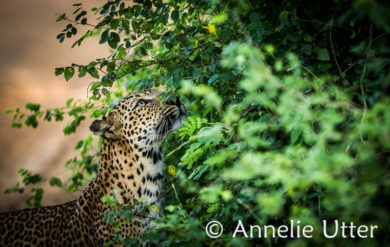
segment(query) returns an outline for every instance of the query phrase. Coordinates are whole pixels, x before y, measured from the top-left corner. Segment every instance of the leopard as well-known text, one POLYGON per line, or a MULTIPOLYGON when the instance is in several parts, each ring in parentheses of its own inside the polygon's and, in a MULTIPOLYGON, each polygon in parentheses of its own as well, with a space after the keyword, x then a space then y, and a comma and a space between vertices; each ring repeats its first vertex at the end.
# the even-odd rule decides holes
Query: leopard
MULTIPOLYGON (((113 206, 103 202, 101 198, 114 195, 118 203, 124 207, 138 205, 140 201, 147 205, 156 205, 157 209, 161 209, 163 175, 165 171, 162 150, 162 144, 167 135, 181 128, 186 117, 184 105, 177 96, 176 101, 171 99, 160 100, 158 96, 166 91, 166 87, 155 87, 126 95, 107 115, 93 121, 90 126, 92 133, 102 138, 98 170, 95 177, 81 193, 78 199, 59 205, 36 208, 17 210, 0 214, 0 246, 104 246, 112 241, 114 233, 114 226, 106 223, 105 216, 111 210, 113 206)), ((160 210, 156 210, 154 206, 149 208, 145 215, 134 215, 130 221, 121 221, 119 226, 121 236, 136 240, 140 246, 152 245, 147 241, 141 239, 148 227, 153 227, 155 218, 160 216, 160 210)))

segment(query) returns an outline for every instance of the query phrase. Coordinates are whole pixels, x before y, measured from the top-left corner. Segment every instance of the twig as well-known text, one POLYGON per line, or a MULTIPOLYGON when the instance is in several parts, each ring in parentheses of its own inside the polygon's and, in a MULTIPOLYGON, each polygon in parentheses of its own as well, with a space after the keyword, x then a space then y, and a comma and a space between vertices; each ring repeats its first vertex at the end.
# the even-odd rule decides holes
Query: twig
POLYGON ((85 25, 93 27, 95 29, 98 27, 94 25, 93 24, 87 23, 84 24, 80 22, 74 21, 68 18, 69 17, 64 17, 66 18, 62 19, 72 23, 79 25, 85 25))
MULTIPOLYGON (((364 78, 366 73, 367 67, 366 63, 365 63, 362 74, 360 78, 359 84, 360 84, 361 95, 363 103, 364 109, 363 108, 363 113, 361 121, 362 124, 364 121, 367 110, 367 103, 365 97, 364 99, 365 93, 365 89, 363 83, 364 78)), ((370 28, 369 39, 369 43, 368 47, 370 50, 372 43, 373 39, 372 38, 372 34, 373 24, 371 21, 370 28)), ((364 140, 360 132, 360 138, 363 143, 364 141, 364 140)))
POLYGON ((343 74, 347 72, 358 64, 358 62, 355 62, 351 64, 342 72, 343 74))
POLYGON ((260 220, 259 216, 256 215, 252 209, 253 208, 251 208, 240 199, 237 199, 237 202, 246 209, 247 209, 250 214, 259 222, 261 222, 261 218, 260 220))
MULTIPOLYGON (((137 69, 145 67, 147 67, 158 64, 162 64, 169 61, 173 60, 182 56, 191 51, 201 48, 206 45, 211 44, 209 43, 205 43, 201 45, 196 46, 198 47, 189 48, 175 56, 168 58, 167 59, 150 61, 150 62, 139 66, 135 69, 137 69)), ((125 73, 121 75, 116 77, 115 80, 122 78, 122 77, 127 75, 129 73, 125 73)), ((132 61, 127 62, 130 63, 132 63, 132 61)))
MULTIPOLYGON (((302 19, 300 20, 307 22, 311 22, 316 23, 321 25, 326 26, 329 24, 327 23, 316 20, 302 19)), ((335 25, 333 26, 339 28, 344 29, 349 31, 351 30, 343 26, 335 25)))
MULTIPOLYGON (((367 66, 365 63, 363 70, 360 80, 360 87, 362 96, 365 94, 365 90, 363 85, 363 81, 366 73, 367 66)), ((369 40, 369 44, 368 48, 370 49, 372 44, 372 33, 373 23, 371 23, 370 28, 370 32, 369 36, 370 36, 369 40)), ((367 109, 367 105, 366 100, 362 97, 363 101, 364 108, 365 110, 367 109)))
POLYGON ((332 32, 333 20, 333 16, 330 22, 329 33, 330 44, 334 60, 336 65, 341 78, 349 84, 350 84, 345 78, 343 74, 343 72, 342 72, 340 67, 336 56, 335 53, 332 37, 332 32))
POLYGON ((373 39, 372 38, 372 42, 374 42, 378 39, 386 35, 389 35, 390 33, 390 32, 386 33, 383 33, 379 35, 373 39))
POLYGON ((304 69, 310 74, 317 79, 318 79, 318 75, 317 77, 310 69, 305 66, 302 65, 301 67, 304 69))
MULTIPOLYGON (((357 65, 358 65, 358 61, 362 58, 358 58, 358 60, 350 64, 342 73, 344 74, 357 65)), ((371 44, 371 45, 376 41, 384 36, 389 35, 390 33, 390 32, 388 33, 383 33, 372 39, 371 44)))
MULTIPOLYGON (((88 23, 84 23, 84 24, 80 22, 76 21, 74 21, 70 19, 67 17, 66 17, 62 20, 65 20, 69 22, 73 23, 77 25, 84 25, 93 27, 93 30, 97 29, 101 27, 107 26, 107 24, 103 24, 102 26, 99 22, 97 25, 95 25, 88 23)), ((127 31, 127 30, 122 28, 118 28, 114 29, 110 28, 110 29, 115 30, 117 30, 121 32, 122 31, 127 31)))
POLYGON ((171 184, 171 185, 174 191, 175 195, 176 198, 179 203, 180 209, 184 211, 183 214, 184 218, 187 219, 187 216, 183 206, 178 196, 174 183, 171 184))

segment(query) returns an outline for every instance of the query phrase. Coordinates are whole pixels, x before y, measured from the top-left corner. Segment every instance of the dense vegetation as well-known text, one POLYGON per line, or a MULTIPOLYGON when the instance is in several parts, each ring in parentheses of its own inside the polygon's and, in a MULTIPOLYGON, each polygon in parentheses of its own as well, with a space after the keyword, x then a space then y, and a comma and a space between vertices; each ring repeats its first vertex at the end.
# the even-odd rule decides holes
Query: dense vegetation
MULTIPOLYGON (((89 101, 71 99, 61 108, 42 109, 39 104, 26 104, 26 110, 9 111, 14 117, 13 127, 31 126, 37 128, 39 120, 62 121, 66 114, 72 119, 63 131, 66 136, 75 132, 82 120, 104 116, 116 102, 129 92, 164 84, 171 90, 163 97, 180 96, 188 111, 188 120, 178 134, 170 135, 164 145, 167 172, 164 181, 164 216, 146 238, 156 241, 164 231, 163 245, 176 246, 250 246, 256 244, 272 246, 383 246, 389 242, 390 222, 388 207, 390 203, 390 108, 389 40, 390 24, 390 9, 386 2, 370 0, 338 1, 202 0, 144 0, 138 0, 131 4, 122 0, 104 2, 102 6, 89 10, 97 15, 95 19, 86 18, 87 10, 80 4, 74 4, 75 13, 59 15, 57 21, 65 22, 65 27, 56 38, 61 42, 71 38, 78 47, 89 37, 99 35, 102 49, 112 49, 111 56, 82 65, 76 64, 56 69, 55 73, 69 80, 73 77, 91 76, 89 101), (334 220, 379 226, 374 238, 361 239, 325 238, 320 231, 315 231, 313 238, 233 238, 232 233, 240 219, 245 226, 269 224, 277 226, 296 220, 320 230, 322 220, 334 220), (226 229, 221 237, 213 239, 206 235, 204 228, 210 220, 219 220, 226 229), (90 30, 80 35, 77 28, 85 24, 90 30)), ((49 182, 54 186, 64 186, 70 192, 74 192, 97 172, 98 153, 92 148, 93 138, 89 137, 75 145, 80 155, 69 160, 66 165, 74 174, 66 182, 53 177, 49 182)), ((40 176, 22 170, 23 184, 7 190, 23 192, 25 185, 34 184, 29 206, 38 206, 43 192, 39 187, 40 176)), ((114 242, 122 241, 119 228, 114 242)), ((110 204, 114 198, 103 198, 110 204)))

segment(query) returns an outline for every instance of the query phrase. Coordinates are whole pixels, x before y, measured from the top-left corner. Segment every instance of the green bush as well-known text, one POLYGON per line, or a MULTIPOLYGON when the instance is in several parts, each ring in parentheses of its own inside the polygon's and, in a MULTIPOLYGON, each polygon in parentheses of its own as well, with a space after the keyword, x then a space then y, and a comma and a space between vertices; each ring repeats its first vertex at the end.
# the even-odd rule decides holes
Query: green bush
MULTIPOLYGON (((96 20, 88 20, 82 4, 75 4, 74 15, 61 14, 56 21, 67 22, 66 26, 57 37, 60 42, 78 35, 73 45, 81 45, 84 39, 98 35, 103 48, 112 48, 111 56, 82 65, 74 64, 54 71, 69 80, 75 75, 95 78, 88 88, 91 93, 87 101, 69 99, 63 108, 43 109, 37 104, 27 104, 28 115, 18 109, 10 113, 14 115, 14 127, 28 126, 37 127, 38 119, 62 121, 65 114, 73 118, 63 131, 65 135, 76 132, 81 120, 103 116, 121 98, 129 92, 162 84, 167 85, 170 90, 165 96, 180 95, 188 111, 188 120, 178 134, 170 135, 164 145, 165 161, 167 169, 164 181, 164 215, 146 237, 157 243, 157 237, 164 231, 166 236, 160 245, 179 246, 249 246, 256 245, 281 246, 385 246, 389 241, 390 221, 388 211, 390 192, 389 176, 390 128, 390 95, 389 54, 390 8, 385 2, 369 0, 341 1, 279 1, 233 0, 229 1, 209 0, 135 1, 131 7, 126 1, 116 0, 90 10, 96 14, 96 20), (246 225, 282 225, 298 219, 302 225, 312 225, 315 230, 312 238, 248 238, 231 236, 239 219, 246 225), (326 239, 320 232, 322 220, 336 220, 378 226, 374 238, 341 238, 326 239), (206 235, 204 227, 211 220, 220 220, 225 230, 221 237, 213 239, 206 235), (91 29, 80 36, 77 31, 78 25, 87 25, 91 29)), ((74 175, 67 181, 53 180, 53 185, 67 187, 69 192, 76 191, 82 184, 85 177, 92 179, 98 166, 91 150, 92 136, 76 144, 80 155, 69 160, 67 165, 74 175)))

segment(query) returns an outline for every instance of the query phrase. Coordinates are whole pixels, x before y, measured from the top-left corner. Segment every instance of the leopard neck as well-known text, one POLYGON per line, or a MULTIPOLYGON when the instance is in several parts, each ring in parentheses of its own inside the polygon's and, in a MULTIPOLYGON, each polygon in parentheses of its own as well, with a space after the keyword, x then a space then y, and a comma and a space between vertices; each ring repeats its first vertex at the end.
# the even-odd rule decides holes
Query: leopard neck
POLYGON ((104 195, 109 195, 115 191, 115 195, 118 202, 125 205, 133 203, 134 199, 151 204, 159 201, 162 187, 163 165, 160 142, 149 145, 145 145, 142 140, 126 140, 116 141, 108 139, 104 139, 102 145, 100 164, 99 170, 96 178, 94 182, 96 186, 100 188, 104 195))

